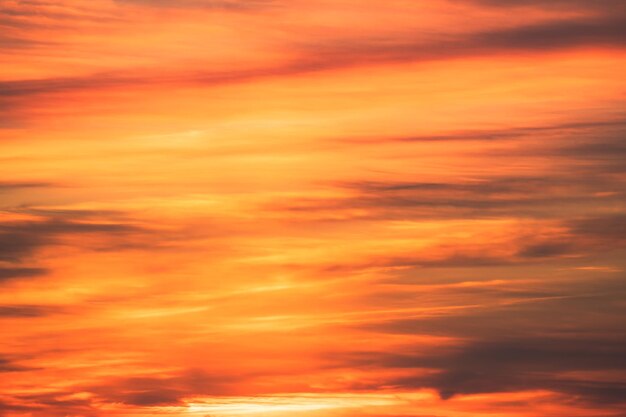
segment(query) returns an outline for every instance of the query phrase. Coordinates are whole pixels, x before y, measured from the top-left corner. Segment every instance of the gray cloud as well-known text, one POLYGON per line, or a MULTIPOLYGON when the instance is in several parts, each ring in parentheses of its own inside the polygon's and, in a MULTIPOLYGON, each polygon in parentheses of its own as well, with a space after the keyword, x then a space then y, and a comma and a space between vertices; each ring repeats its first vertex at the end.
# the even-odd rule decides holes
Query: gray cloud
MULTIPOLYGON (((12 36, 8 34, 2 34, 0 37, 0 49, 8 53, 12 52, 26 48, 40 48, 49 47, 54 44, 47 42, 19 36, 12 36)), ((0 17, 0 27, 9 25, 6 21, 0 17)), ((16 26, 22 27, 22 24, 15 23, 16 26)), ((1 94, 1 88, 0 91, 1 94)))
MULTIPOLYGON (((0 373, 19 372, 26 371, 34 369, 32 368, 21 365, 8 357, 4 357, 0 355, 0 373)), ((0 411, 2 410, 0 406, 0 411)))
MULTIPOLYGON (((480 218, 513 217, 520 218, 559 219, 568 218, 601 217, 612 211, 612 224, 605 227, 622 231, 620 217, 626 204, 626 194, 623 173, 626 168, 625 125, 623 119, 588 122, 484 132, 461 132, 457 134, 421 138, 381 139, 382 143, 399 140, 408 142, 469 140, 478 141, 504 140, 509 144, 520 143, 515 153, 508 150, 477 150, 476 154, 504 161, 509 159, 518 161, 551 158, 555 168, 540 175, 528 173, 505 175, 480 175, 449 182, 436 182, 414 181, 408 175, 405 181, 359 181, 330 184, 348 191, 351 196, 339 199, 302 199, 293 203, 282 203, 273 208, 291 211, 316 212, 351 210, 358 208, 368 209, 359 214, 361 220, 377 219, 480 218)), ((563 250, 565 242, 544 242, 550 246, 536 247, 535 254, 557 251, 557 243, 563 250)), ((573 234, 579 234, 581 228, 567 223, 573 234)), ((377 141, 357 141, 366 146, 377 146, 377 141)), ((534 251, 530 247, 525 255, 532 255, 534 251)), ((407 148, 406 156, 412 149, 407 148)), ((529 242, 534 245, 542 242, 529 242)))
POLYGON ((413 386, 422 387, 427 386, 438 390, 442 398, 446 399, 459 394, 468 394, 545 389, 564 393, 587 401, 601 404, 610 403, 622 403, 626 401, 626 385, 618 381, 612 382, 599 382, 569 379, 559 376, 559 372, 626 370, 626 341, 618 338, 597 338, 590 340, 582 340, 578 338, 556 338, 552 337, 536 338, 504 338, 496 340, 474 342, 457 348, 450 349, 443 354, 430 356, 392 355, 384 355, 380 361, 382 365, 388 368, 433 368, 441 370, 432 376, 401 378, 390 382, 406 388, 413 386))
MULTIPOLYGON (((0 96, 6 100, 35 95, 77 90, 107 88, 141 84, 186 83, 203 83, 207 85, 228 84, 352 66, 366 65, 383 62, 404 62, 437 60, 461 56, 542 51, 563 48, 590 46, 626 47, 626 17, 615 15, 610 16, 551 21, 544 23, 469 34, 453 39, 443 33, 439 41, 423 42, 419 33, 402 37, 342 39, 324 43, 309 42, 292 45, 294 52, 299 58, 282 66, 241 70, 228 72, 213 72, 175 75, 170 77, 151 77, 144 73, 140 75, 116 74, 95 74, 85 77, 73 77, 39 80, 21 80, 0 82, 0 96)), ((208 7, 229 7, 233 8, 250 7, 250 2, 192 2, 175 4, 197 5, 201 3, 208 7)), ((151 4, 172 6, 174 2, 164 1, 151 4)), ((17 104, 9 101, 8 105, 13 106, 17 104)))
POLYGON ((503 48, 515 50, 537 50, 586 46, 615 46, 622 47, 626 46, 626 16, 610 16, 604 18, 557 21, 548 23, 499 31, 475 36, 473 40, 478 46, 483 45, 489 48, 503 48))
POLYGON ((4 81, 0 82, 0 98, 8 99, 41 94, 49 94, 76 90, 95 89, 120 86, 142 82, 139 78, 135 79, 130 77, 114 76, 103 74, 97 74, 92 76, 78 77, 65 77, 44 79, 4 81))
POLYGON ((229 393, 232 389, 232 384, 240 381, 231 377, 220 375, 213 375, 199 369, 191 369, 174 374, 160 377, 148 376, 142 376, 119 379, 103 385, 99 385, 82 388, 97 395, 102 401, 147 407, 152 406, 181 404, 184 398, 195 395, 223 395, 229 393))
MULTIPOLYGON (((192 369, 159 376, 136 376, 111 380, 98 384, 71 387, 62 391, 39 392, 6 396, 0 402, 0 416, 3 412, 19 411, 26 412, 35 417, 64 417, 68 415, 86 417, 95 417, 103 415, 101 409, 102 403, 108 403, 142 408, 147 407, 183 405, 184 398, 201 395, 224 395, 229 393, 231 389, 230 385, 237 383, 238 379, 217 375, 212 375, 202 370, 196 369, 192 369), (67 398, 78 392, 90 392, 95 398, 67 398)), ((7 367, 16 367, 16 370, 28 370, 17 366, 12 362, 7 362, 7 367)), ((0 373, 4 362, 0 358, 0 373)))
POLYGON ((38 188, 49 187, 54 185, 48 182, 35 182, 37 181, 29 182, 14 182, 0 181, 0 192, 7 192, 20 189, 29 188, 38 188))
POLYGON ((388 38, 366 38, 339 40, 322 44, 312 44, 302 49, 309 52, 303 55, 317 58, 302 61, 303 72, 307 66, 312 70, 347 66, 366 65, 373 63, 427 61, 447 59, 456 57, 501 54, 516 54, 526 52, 547 52, 552 50, 585 47, 610 47, 623 48, 626 44, 626 15, 610 14, 611 15, 571 19, 559 19, 537 24, 524 25, 462 35, 455 37, 442 33, 439 40, 425 42, 417 32, 413 37, 409 36, 388 38))
POLYGON ((618 12, 626 10, 626 6, 623 1, 619 0, 457 0, 461 2, 467 2, 497 7, 513 7, 528 6, 547 9, 554 8, 569 10, 598 11, 609 14, 614 14, 618 12))
POLYGON ((277 4, 277 0, 114 0, 119 4, 133 4, 157 7, 186 8, 220 9, 241 11, 254 10, 277 4))
POLYGON ((536 243, 528 245, 520 250, 519 255, 524 258, 545 258, 567 254, 577 251, 577 246, 571 242, 557 241, 547 241, 549 242, 536 243))
POLYGON ((626 213, 620 212, 618 213, 591 217, 573 220, 568 223, 573 234, 579 235, 588 236, 605 240, 615 243, 626 243, 626 213))
POLYGON ((348 188, 357 191, 357 196, 342 200, 327 201, 321 200, 301 201, 296 205, 284 207, 288 210, 298 211, 335 210, 358 208, 367 208, 375 218, 403 219, 437 218, 485 218, 507 216, 539 218, 550 218, 558 215, 558 209, 567 206, 580 210, 594 205, 594 193, 600 191, 610 193, 597 203, 608 204, 621 204, 625 198, 621 183, 598 173, 583 177, 574 172, 541 177, 535 176, 478 178, 474 181, 453 183, 391 182, 343 184, 348 188))
POLYGON ((42 268, 36 268, 14 267, 0 267, 0 284, 8 281, 27 278, 36 277, 43 275, 48 271, 42 268))
POLYGON ((0 305, 0 318, 32 318, 43 317, 63 311, 57 307, 53 306, 31 305, 20 305, 16 304, 14 305, 0 305))
POLYGON ((46 245, 52 244, 60 237, 64 235, 101 233, 117 235, 140 231, 137 227, 127 224, 105 223, 84 223, 53 218, 40 221, 25 221, 0 223, 0 260, 11 261, 18 261, 23 257, 31 254, 36 250, 46 245))
POLYGON ((19 261, 23 257, 30 254, 39 248, 50 242, 50 237, 45 235, 41 235, 34 233, 23 233, 11 231, 5 231, 0 228, 0 260, 9 261, 19 261))
MULTIPOLYGON (((585 136, 591 132, 595 135, 598 131, 606 130, 614 133, 618 136, 617 140, 624 137, 622 133, 626 125, 626 121, 621 114, 620 117, 604 120, 566 123, 551 125, 524 127, 514 127, 505 129, 460 131, 446 134, 389 138, 385 137, 378 139, 349 139, 345 142, 352 144, 370 144, 395 142, 420 143, 453 141, 454 142, 474 141, 485 142, 519 139, 521 140, 530 139, 543 135, 568 133, 585 136)), ((571 150, 574 155, 580 154, 580 146, 590 146, 594 144, 585 144, 571 145, 564 149, 571 150)), ((599 144, 601 153, 604 148, 599 144)))
POLYGON ((4 401, 0 401, 0 415, 5 415, 1 413, 11 413, 18 412, 21 414, 26 413, 30 416, 37 417, 67 417, 67 415, 85 417, 98 417, 103 414, 95 408, 89 399, 85 399, 73 398, 75 399, 62 398, 71 393, 55 392, 50 393, 38 393, 34 394, 20 395, 14 398, 5 398, 4 401))
MULTIPOLYGON (((626 339, 623 331, 625 307, 622 300, 626 289, 622 275, 600 281, 555 281, 537 282, 534 287, 525 287, 527 294, 519 293, 519 302, 507 305, 497 302, 509 297, 510 290, 521 287, 513 281, 505 286, 443 289, 439 296, 434 289, 424 293, 424 297, 434 297, 440 303, 447 299, 451 305, 470 299, 475 303, 484 296, 492 305, 419 318, 404 318, 360 325, 359 327, 373 332, 408 334, 425 334, 453 337, 461 341, 457 344, 440 347, 435 350, 418 347, 394 353, 359 351, 337 359, 337 366, 351 366, 369 368, 431 370, 426 374, 381 380, 378 386, 391 386, 404 389, 421 388, 433 388, 439 391, 442 398, 450 398, 454 395, 529 390, 548 390, 568 395, 571 401, 580 401, 597 404, 625 403, 626 384, 618 379, 579 379, 569 376, 579 372, 597 372, 626 371, 626 339)), ((429 305, 427 300, 414 298, 414 303, 429 305)), ((398 296, 407 297, 407 290, 398 290, 398 296)))
MULTIPOLYGON (((0 222, 0 261, 19 262, 46 246, 56 244, 65 237, 74 235, 97 235, 123 241, 136 237, 144 236, 149 232, 144 228, 136 225, 124 219, 123 213, 108 211, 68 210, 39 210, 35 208, 24 207, 12 211, 19 213, 25 213, 37 216, 39 218, 31 220, 0 222)), ((7 277, 11 274, 18 274, 29 275, 29 270, 9 269, 5 271, 7 277)))

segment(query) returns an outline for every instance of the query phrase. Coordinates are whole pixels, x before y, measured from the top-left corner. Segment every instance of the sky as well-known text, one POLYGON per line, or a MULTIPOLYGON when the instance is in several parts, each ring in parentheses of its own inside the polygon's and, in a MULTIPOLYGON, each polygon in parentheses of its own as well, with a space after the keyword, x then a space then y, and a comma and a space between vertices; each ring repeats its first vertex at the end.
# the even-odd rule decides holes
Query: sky
POLYGON ((0 0, 0 417, 626 417, 626 393, 626 1, 617 0, 0 0))

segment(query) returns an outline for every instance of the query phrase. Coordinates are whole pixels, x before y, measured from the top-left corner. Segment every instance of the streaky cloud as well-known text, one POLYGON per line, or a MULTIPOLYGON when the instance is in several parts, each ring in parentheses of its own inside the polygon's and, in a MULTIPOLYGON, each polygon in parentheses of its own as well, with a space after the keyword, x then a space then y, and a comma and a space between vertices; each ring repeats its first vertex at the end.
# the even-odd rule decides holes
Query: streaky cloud
POLYGON ((33 305, 24 305, 16 304, 14 305, 0 305, 0 318, 32 318, 45 317, 53 314, 57 314, 63 310, 55 306, 33 305))
POLYGON ((38 277, 46 274, 48 270, 44 268, 10 267, 0 267, 0 284, 16 280, 27 279, 38 277))

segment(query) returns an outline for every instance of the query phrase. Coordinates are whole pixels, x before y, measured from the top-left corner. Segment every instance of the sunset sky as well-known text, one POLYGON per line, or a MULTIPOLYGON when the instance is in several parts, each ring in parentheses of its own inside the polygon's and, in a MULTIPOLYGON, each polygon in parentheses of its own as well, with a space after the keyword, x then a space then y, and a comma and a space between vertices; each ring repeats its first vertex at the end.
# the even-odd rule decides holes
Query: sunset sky
POLYGON ((626 417, 626 0, 0 0, 0 417, 626 417))

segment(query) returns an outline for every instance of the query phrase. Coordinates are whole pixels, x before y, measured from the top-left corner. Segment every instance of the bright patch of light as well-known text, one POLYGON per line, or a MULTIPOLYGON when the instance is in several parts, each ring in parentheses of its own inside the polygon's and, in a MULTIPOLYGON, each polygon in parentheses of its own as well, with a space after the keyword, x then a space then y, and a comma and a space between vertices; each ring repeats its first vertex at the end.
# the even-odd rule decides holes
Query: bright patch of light
POLYGON ((304 412, 337 409, 355 408, 367 406, 387 406, 400 404, 401 400, 397 396, 389 395, 347 395, 320 396, 310 395, 286 396, 256 397, 213 398, 198 400, 187 405, 189 414, 224 416, 290 412, 304 412))

